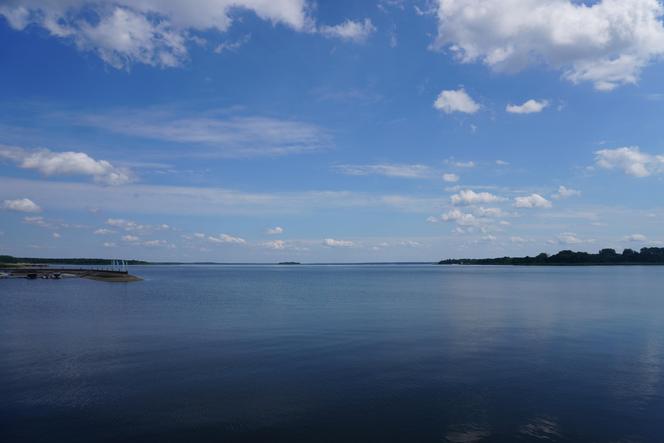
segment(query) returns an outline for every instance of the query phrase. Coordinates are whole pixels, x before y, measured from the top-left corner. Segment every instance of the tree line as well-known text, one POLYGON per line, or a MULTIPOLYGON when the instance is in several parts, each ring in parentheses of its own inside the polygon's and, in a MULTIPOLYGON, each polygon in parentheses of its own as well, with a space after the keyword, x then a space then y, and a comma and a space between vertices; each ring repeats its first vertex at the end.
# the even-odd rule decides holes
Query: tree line
POLYGON ((609 248, 601 249, 598 253, 578 252, 570 250, 563 250, 553 255, 542 253, 535 256, 474 259, 451 259, 441 260, 438 264, 488 265, 618 265, 641 264, 664 264, 664 248, 650 247, 645 247, 637 251, 628 248, 619 253, 614 249, 609 248))

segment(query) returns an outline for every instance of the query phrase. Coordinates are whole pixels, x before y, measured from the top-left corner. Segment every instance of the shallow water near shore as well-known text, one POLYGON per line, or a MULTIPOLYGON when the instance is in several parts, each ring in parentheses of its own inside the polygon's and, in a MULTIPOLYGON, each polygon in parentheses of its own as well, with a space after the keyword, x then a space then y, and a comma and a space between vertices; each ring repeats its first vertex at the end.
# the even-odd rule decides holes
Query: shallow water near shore
POLYGON ((80 280, 0 280, 0 440, 4 442, 47 441, 378 441, 647 441, 664 441, 664 267, 475 267, 422 265, 294 266, 151 266, 130 269, 146 280, 128 284, 80 280))

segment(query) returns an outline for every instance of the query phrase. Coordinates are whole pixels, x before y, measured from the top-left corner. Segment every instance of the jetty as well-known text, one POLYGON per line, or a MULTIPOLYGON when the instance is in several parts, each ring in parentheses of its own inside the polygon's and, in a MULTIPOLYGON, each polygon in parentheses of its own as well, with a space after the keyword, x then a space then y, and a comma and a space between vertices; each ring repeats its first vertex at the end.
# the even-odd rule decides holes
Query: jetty
POLYGON ((94 269, 43 267, 30 266, 26 267, 20 267, 0 268, 0 273, 8 278, 47 279, 76 278, 83 278, 100 281, 113 282, 133 282, 142 280, 141 278, 130 274, 125 270, 114 270, 94 269))

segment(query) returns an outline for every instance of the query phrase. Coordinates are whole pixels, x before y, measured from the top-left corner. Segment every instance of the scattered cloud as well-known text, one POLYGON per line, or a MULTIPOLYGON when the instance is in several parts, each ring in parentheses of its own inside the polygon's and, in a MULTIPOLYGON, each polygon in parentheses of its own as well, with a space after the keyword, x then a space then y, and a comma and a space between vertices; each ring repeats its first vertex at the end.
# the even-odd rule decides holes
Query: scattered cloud
POLYGON ((275 227, 266 229, 266 233, 269 235, 279 235, 283 233, 284 231, 284 229, 282 227, 276 226, 275 227))
POLYGON ((480 110, 481 106, 470 97, 463 88, 456 90, 442 90, 434 103, 434 107, 439 110, 447 114, 449 114, 457 112, 469 114, 473 114, 480 110))
POLYGON ((120 185, 129 183, 133 181, 133 175, 129 169, 117 167, 105 160, 96 160, 85 153, 69 151, 61 152, 55 152, 45 149, 30 150, 19 147, 0 145, 0 157, 14 162, 23 169, 34 169, 47 176, 74 175, 84 175, 93 177, 95 182, 108 185, 120 185))
POLYGON ((490 203, 504 201, 504 199, 488 192, 476 192, 472 190, 468 189, 466 190, 462 190, 457 194, 452 195, 450 199, 453 205, 469 205, 481 203, 490 203))
POLYGON ((506 106, 506 110, 508 113, 519 114, 525 114, 538 113, 545 109, 550 103, 546 100, 542 100, 538 101, 533 99, 530 99, 520 105, 515 105, 509 104, 506 106))
POLYGON ((577 234, 569 232, 558 234, 557 239, 557 243, 565 245, 574 245, 586 243, 592 243, 596 240, 592 239, 582 239, 577 236, 577 234))
POLYGON ((21 198, 23 199, 3 200, 2 208, 6 210, 18 212, 31 213, 40 212, 41 208, 35 203, 31 200, 27 198, 21 198))
POLYGON ((282 250, 286 248, 286 243, 282 240, 272 240, 274 241, 265 242, 264 244, 268 249, 281 250, 282 250))
POLYGON ((534 193, 527 196, 516 197, 515 200, 514 206, 518 208, 549 208, 553 206, 550 201, 538 194, 534 193))
POLYGON ((641 234, 632 234, 624 237, 623 240, 629 242, 644 242, 648 239, 645 235, 641 234))
POLYGON ((61 235, 59 233, 55 232, 51 234, 54 239, 60 239, 61 237, 61 235))
POLYGON ((641 178, 656 174, 664 173, 664 155, 652 155, 640 151, 639 147, 633 146, 631 147, 624 147, 613 149, 603 149, 595 152, 595 162, 598 167, 609 170, 616 169, 622 170, 625 174, 641 178))
POLYGON ((207 239, 209 242, 219 244, 246 244, 246 240, 242 238, 233 236, 226 234, 221 234, 218 236, 208 236, 207 239))
POLYGON ((96 229, 93 233, 95 235, 110 235, 115 233, 115 231, 109 229, 103 228, 98 228, 100 229, 96 229))
POLYGON ((309 8, 306 0, 275 0, 271 1, 233 0, 201 1, 194 4, 187 2, 169 1, 97 0, 72 0, 64 2, 55 2, 47 0, 23 1, 0 5, 0 15, 4 16, 13 29, 22 30, 33 24, 44 28, 51 36, 73 42, 79 50, 96 53, 104 62, 117 69, 129 68, 133 64, 137 63, 161 67, 173 67, 182 65, 188 58, 188 42, 199 43, 202 39, 198 34, 211 31, 226 32, 233 22, 232 12, 240 10, 250 11, 260 18, 275 24, 282 24, 296 31, 311 32, 314 27, 313 20, 308 14, 309 8))
POLYGON ((376 31, 376 28, 370 19, 366 18, 362 21, 354 21, 348 19, 337 25, 332 26, 324 25, 319 27, 319 31, 324 37, 335 38, 351 41, 358 43, 366 41, 370 35, 376 31))
POLYGON ((479 61, 497 71, 516 72, 532 64, 545 64, 561 70, 564 78, 574 83, 591 82, 597 90, 608 91, 621 85, 636 83, 643 68, 664 53, 664 27, 660 18, 664 9, 658 0, 598 0, 590 4, 569 0, 544 1, 532 0, 513 0, 506 4, 503 0, 468 1, 438 0, 438 35, 432 47, 436 49, 448 48, 462 62, 467 63, 479 61))
POLYGON ((323 245, 327 247, 352 247, 355 245, 353 241, 345 240, 340 240, 331 238, 327 238, 323 240, 323 245))
POLYGON ((116 110, 102 114, 72 115, 68 118, 72 123, 80 126, 98 128, 112 133, 171 143, 183 144, 189 147, 198 147, 201 151, 185 150, 188 156, 195 155, 207 157, 241 157, 278 156, 311 152, 325 149, 331 146, 331 137, 326 131, 315 125, 299 121, 259 116, 246 116, 232 111, 185 115, 183 110, 159 109, 146 110, 136 109, 116 110))
POLYGON ((557 200, 564 199, 581 195, 581 191, 565 187, 566 186, 560 185, 557 192, 551 196, 552 198, 557 200))
POLYGON ((450 183, 453 183, 459 181, 460 178, 459 175, 452 173, 444 173, 442 176, 443 181, 450 183))
POLYGON ((495 164, 499 166, 508 166, 510 163, 506 161, 500 160, 500 159, 495 161, 495 164))
POLYGON ((114 242, 104 242, 102 245, 107 248, 113 248, 117 246, 118 245, 114 242))
POLYGON ((369 165, 340 165, 334 166, 334 169, 343 174, 360 176, 371 175, 379 175, 396 178, 422 179, 432 177, 432 171, 428 166, 417 164, 371 164, 369 165))
POLYGON ((452 159, 447 159, 449 160, 445 160, 445 163, 457 168, 463 168, 468 169, 476 167, 478 165, 473 161, 456 161, 452 159))
POLYGON ((136 236, 127 234, 129 235, 126 235, 122 236, 122 240, 126 242, 136 242, 140 241, 140 238, 136 236))
POLYGON ((251 34, 247 34, 234 41, 230 41, 223 42, 219 44, 214 48, 213 53, 220 54, 224 52, 233 51, 237 51, 241 47, 248 43, 251 39, 251 34))

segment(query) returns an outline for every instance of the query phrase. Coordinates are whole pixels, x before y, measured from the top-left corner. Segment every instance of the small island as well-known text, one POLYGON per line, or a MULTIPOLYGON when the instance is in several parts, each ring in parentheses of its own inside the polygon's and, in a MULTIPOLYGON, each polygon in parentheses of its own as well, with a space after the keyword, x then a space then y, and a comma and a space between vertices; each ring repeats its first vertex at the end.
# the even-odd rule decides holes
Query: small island
POLYGON ((437 263, 441 265, 505 265, 528 266, 566 266, 639 265, 664 265, 664 248, 650 247, 645 247, 637 251, 625 248, 621 254, 610 248, 601 249, 597 254, 585 252, 577 252, 570 250, 564 250, 552 255, 541 253, 536 256, 487 258, 477 259, 444 259, 437 263))
POLYGON ((299 262, 291 261, 287 261, 285 262, 279 262, 278 265, 298 265, 302 264, 299 262))

